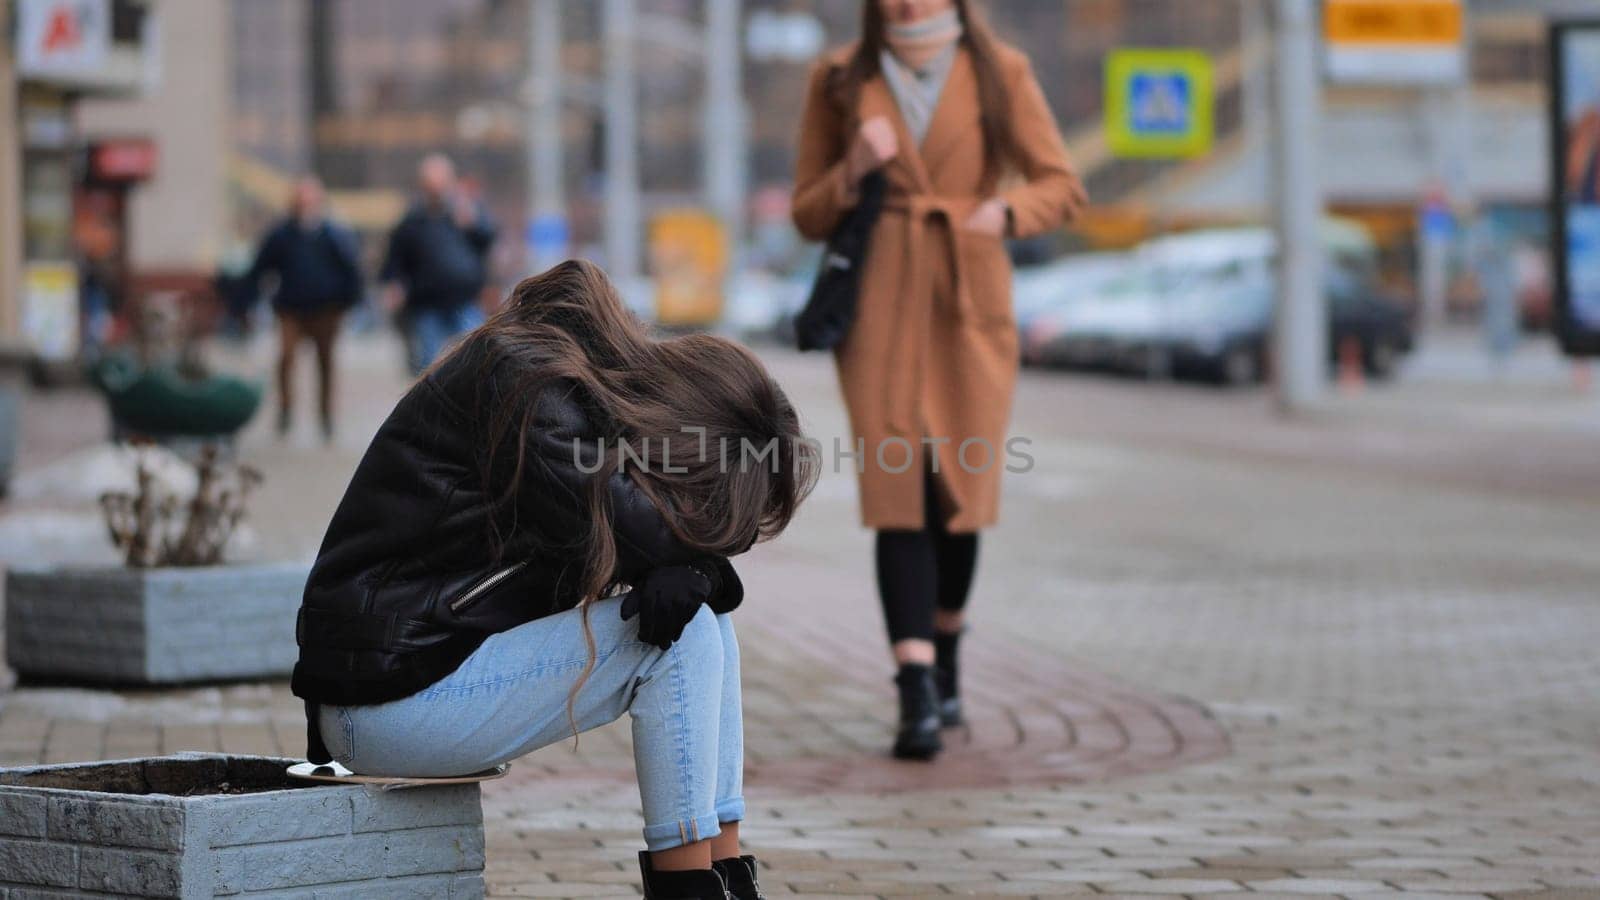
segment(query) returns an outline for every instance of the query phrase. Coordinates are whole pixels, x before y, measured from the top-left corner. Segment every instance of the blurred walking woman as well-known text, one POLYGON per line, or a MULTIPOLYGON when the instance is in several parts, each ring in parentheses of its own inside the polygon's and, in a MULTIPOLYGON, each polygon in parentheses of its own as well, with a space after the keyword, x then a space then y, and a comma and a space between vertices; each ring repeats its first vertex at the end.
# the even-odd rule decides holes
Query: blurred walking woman
POLYGON ((1086 198, 1027 57, 994 37, 971 0, 863 0, 861 39, 826 56, 812 73, 799 141, 793 215, 798 229, 813 241, 827 238, 856 202, 857 186, 865 174, 882 168, 888 183, 888 200, 872 235, 854 326, 835 356, 851 423, 863 453, 860 493, 864 523, 875 530, 878 584, 898 672, 901 721, 893 752, 900 758, 930 759, 941 750, 940 726, 960 723, 956 658, 981 530, 996 523, 1018 349, 1010 296, 1011 270, 1003 239, 1041 234, 1074 217, 1086 198))

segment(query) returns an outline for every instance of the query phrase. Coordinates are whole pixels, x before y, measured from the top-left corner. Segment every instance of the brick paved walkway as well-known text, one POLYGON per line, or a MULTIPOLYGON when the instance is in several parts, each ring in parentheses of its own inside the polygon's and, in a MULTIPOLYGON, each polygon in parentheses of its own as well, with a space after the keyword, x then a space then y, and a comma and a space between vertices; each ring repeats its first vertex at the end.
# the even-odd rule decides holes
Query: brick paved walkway
MULTIPOLYGON (((1008 522, 984 543, 970 658, 974 730, 935 766, 901 765, 885 759, 893 699, 871 592, 868 541, 855 527, 850 479, 829 475, 789 536, 742 564, 751 600, 738 618, 745 649, 750 766, 748 844, 770 864, 769 895, 946 896, 1182 895, 1600 897, 1600 608, 1600 556, 1594 552, 1600 493, 1594 405, 1512 387, 1482 402, 1516 414, 1472 416, 1476 401, 1430 384, 1347 401, 1298 426, 1272 422, 1258 397, 1092 380, 1026 377, 1016 427, 1035 441, 1038 471, 1007 483, 1008 522)), ((520 761, 509 779, 487 786, 489 883, 495 896, 630 896, 638 825, 626 727, 612 726, 520 761)), ((294 753, 302 742, 298 706, 281 685, 234 685, 155 694, 28 688, 0 694, 0 761, 93 759, 182 748, 294 753)), ((399 388, 372 357, 359 357, 345 392, 356 403, 340 445, 330 451, 246 441, 279 489, 256 512, 263 553, 307 555, 362 443, 399 388)), ((820 436, 843 427, 825 363, 779 355, 774 362, 820 436)), ((0 557, 19 541, 50 509, 43 500, 0 508, 0 557)))

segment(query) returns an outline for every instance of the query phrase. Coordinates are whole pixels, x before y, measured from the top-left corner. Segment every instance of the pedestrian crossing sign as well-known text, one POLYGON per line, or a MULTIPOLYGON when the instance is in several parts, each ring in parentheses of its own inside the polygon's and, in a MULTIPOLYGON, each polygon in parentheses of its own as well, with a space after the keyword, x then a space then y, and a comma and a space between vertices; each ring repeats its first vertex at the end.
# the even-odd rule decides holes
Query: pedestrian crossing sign
POLYGON ((1199 50, 1145 49, 1121 49, 1108 54, 1106 65, 1106 131, 1109 148, 1115 156, 1129 158, 1188 158, 1209 154, 1214 137, 1214 78, 1211 57, 1199 50))

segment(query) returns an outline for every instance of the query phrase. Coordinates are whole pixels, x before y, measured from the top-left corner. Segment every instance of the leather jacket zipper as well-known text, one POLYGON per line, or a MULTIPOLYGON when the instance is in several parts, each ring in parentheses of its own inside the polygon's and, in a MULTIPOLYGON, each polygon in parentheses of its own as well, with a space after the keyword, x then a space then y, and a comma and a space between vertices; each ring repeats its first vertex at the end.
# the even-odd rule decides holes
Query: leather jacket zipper
POLYGON ((482 579, 449 603, 450 612, 458 613, 474 602, 490 590, 526 567, 528 562, 519 562, 491 574, 482 579))

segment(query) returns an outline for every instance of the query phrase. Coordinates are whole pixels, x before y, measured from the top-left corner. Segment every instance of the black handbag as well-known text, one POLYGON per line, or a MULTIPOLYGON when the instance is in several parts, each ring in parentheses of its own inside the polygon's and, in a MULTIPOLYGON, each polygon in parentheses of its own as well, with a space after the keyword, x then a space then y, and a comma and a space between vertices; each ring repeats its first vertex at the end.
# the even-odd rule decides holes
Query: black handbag
POLYGON ((828 241, 817 276, 806 304, 796 319, 795 326, 798 348, 803 351, 833 349, 843 341, 854 321, 861 278, 872 231, 882 210, 887 187, 887 179, 881 171, 873 171, 861 180, 858 190, 858 202, 828 241))

